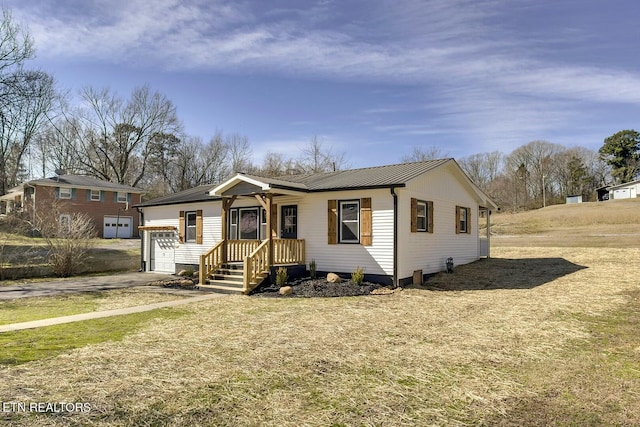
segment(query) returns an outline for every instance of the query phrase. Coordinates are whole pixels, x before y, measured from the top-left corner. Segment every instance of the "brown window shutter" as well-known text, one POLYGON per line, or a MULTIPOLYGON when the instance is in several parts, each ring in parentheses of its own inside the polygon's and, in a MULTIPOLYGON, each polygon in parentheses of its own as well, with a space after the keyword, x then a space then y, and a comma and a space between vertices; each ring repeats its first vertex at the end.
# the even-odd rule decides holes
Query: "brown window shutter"
POLYGON ((411 232, 416 234, 417 230, 417 199, 415 198, 411 198, 411 232))
POLYGON ((196 244, 202 244, 203 242, 203 225, 202 210, 197 210, 196 213, 196 244))
POLYGON ((272 204, 271 209, 271 235, 274 239, 278 237, 277 232, 277 225, 278 227, 277 221, 277 217, 278 205, 276 204, 272 204))
POLYGON ((372 217, 371 202, 371 198, 362 198, 360 204, 360 241, 361 245, 366 246, 372 246, 372 217))
POLYGON ((466 232, 467 234, 471 234, 471 209, 469 208, 465 208, 467 211, 467 228, 466 232))
POLYGON ((427 207, 428 213, 427 211, 428 219, 428 227, 427 231, 430 233, 434 232, 433 220, 434 216, 433 203, 432 201, 428 201, 427 203, 427 207))
POLYGON ((455 224, 456 234, 460 234, 460 213, 461 207, 457 206, 456 205, 455 212, 455 224))
POLYGON ((328 200, 328 244, 337 244, 337 224, 338 220, 337 215, 337 200, 328 200))
POLYGON ((185 211, 180 211, 179 214, 179 241, 180 243, 184 243, 185 231, 185 211))

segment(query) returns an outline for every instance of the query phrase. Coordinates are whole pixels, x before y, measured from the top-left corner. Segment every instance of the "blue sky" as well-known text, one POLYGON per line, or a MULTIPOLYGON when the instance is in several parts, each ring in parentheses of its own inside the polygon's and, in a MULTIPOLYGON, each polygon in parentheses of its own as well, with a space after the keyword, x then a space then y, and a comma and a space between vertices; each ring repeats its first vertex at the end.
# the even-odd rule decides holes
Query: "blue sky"
POLYGON ((416 146, 440 147, 444 154, 458 158, 477 153, 498 150, 506 154, 524 143, 540 139, 569 146, 579 145, 597 150, 606 137, 622 129, 639 128, 640 86, 640 3, 629 0, 396 0, 392 1, 326 0, 316 1, 132 0, 5 0, 4 4, 34 38, 38 55, 32 65, 54 74, 61 88, 75 93, 84 86, 109 87, 126 97, 134 87, 146 84, 173 100, 187 133, 208 140, 217 131, 246 135, 253 147, 257 164, 268 149, 292 156, 315 135, 328 147, 345 152, 352 167, 396 163, 416 146))

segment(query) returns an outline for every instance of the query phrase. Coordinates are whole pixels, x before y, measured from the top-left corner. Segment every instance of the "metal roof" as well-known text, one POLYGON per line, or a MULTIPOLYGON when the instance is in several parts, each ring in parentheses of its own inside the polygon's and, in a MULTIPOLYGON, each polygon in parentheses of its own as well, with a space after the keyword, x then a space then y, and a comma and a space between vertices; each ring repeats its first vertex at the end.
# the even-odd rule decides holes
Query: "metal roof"
POLYGON ((32 185, 55 186, 68 186, 77 187, 96 188, 120 191, 124 191, 138 193, 143 193, 144 191, 138 188, 98 179, 93 177, 81 175, 60 175, 60 176, 49 178, 33 180, 28 182, 27 184, 32 185))
POLYGON ((324 173, 304 175, 289 175, 276 178, 283 181, 305 185, 306 190, 311 192, 322 191, 329 191, 345 189, 386 188, 394 186, 402 186, 412 179, 454 159, 441 159, 419 162, 415 162, 347 170, 324 173))
MULTIPOLYGON (((400 187, 405 186, 407 182, 425 173, 450 162, 457 164, 452 158, 363 168, 324 173, 301 175, 287 175, 274 178, 267 178, 245 174, 239 174, 225 182, 230 184, 234 179, 242 179, 238 177, 246 177, 254 181, 265 183, 274 188, 287 189, 304 193, 311 192, 400 187)), ((220 197, 207 195, 217 186, 209 184, 152 200, 138 205, 142 207, 204 201, 220 200, 220 197)), ((467 178, 475 191, 479 196, 483 193, 467 178)), ((483 196, 489 203, 494 205, 484 194, 483 196)), ((458 165, 461 175, 466 175, 458 165)))
POLYGON ((136 205, 140 207, 153 206, 167 205, 185 203, 207 201, 220 200, 220 197, 210 196, 209 191, 216 186, 210 184, 206 184, 176 193, 171 194, 164 196, 136 205))

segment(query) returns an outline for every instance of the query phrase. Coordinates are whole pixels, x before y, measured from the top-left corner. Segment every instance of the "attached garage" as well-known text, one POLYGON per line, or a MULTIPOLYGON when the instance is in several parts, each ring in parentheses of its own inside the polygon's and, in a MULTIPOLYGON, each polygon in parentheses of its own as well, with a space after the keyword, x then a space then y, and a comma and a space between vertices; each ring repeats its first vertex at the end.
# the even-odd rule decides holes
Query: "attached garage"
POLYGON ((175 246, 177 241, 175 232, 171 231, 155 231, 149 233, 150 239, 150 263, 149 270, 151 271, 173 273, 175 272, 175 246))

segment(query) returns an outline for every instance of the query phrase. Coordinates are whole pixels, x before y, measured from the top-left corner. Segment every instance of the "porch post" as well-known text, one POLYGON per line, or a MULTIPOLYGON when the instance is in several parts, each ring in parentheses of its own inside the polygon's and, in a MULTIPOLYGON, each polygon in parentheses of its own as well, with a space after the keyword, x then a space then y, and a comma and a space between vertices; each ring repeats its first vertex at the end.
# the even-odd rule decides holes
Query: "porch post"
POLYGON ((272 208, 272 201, 273 193, 267 193, 266 196, 267 201, 266 202, 266 230, 268 237, 267 237, 269 241, 268 246, 268 264, 270 268, 273 264, 274 254, 272 229, 272 214, 271 216, 272 208))
POLYGON ((231 206, 235 200, 237 196, 234 196, 230 198, 223 198, 222 201, 221 224, 221 238, 224 243, 221 249, 221 262, 226 264, 227 260, 227 243, 226 243, 228 236, 227 237, 228 223, 228 212, 231 206))
POLYGON ((486 226, 487 234, 487 259, 491 258, 490 257, 491 247, 491 224, 490 220, 491 216, 491 211, 488 207, 487 210, 487 228, 486 226))

